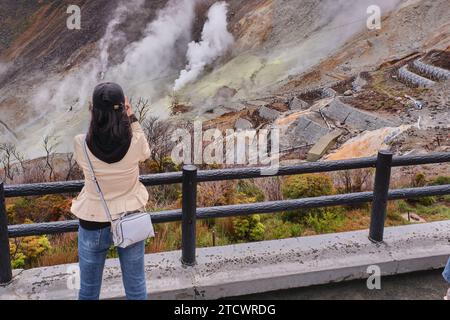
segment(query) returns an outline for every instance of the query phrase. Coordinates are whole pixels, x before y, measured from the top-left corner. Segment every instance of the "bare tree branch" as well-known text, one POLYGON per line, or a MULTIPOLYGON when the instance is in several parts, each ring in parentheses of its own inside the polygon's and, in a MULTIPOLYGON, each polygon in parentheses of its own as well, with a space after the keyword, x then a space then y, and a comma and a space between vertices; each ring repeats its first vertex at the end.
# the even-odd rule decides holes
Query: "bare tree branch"
POLYGON ((151 117, 144 121, 142 125, 148 141, 151 151, 151 158, 157 165, 158 171, 162 172, 164 169, 164 159, 169 156, 173 148, 174 143, 171 139, 174 128, 169 121, 160 120, 154 117, 151 117))
POLYGON ((55 151, 57 144, 56 142, 51 140, 52 139, 50 136, 46 135, 43 139, 43 147, 46 153, 45 159, 46 165, 45 167, 49 169, 49 173, 48 177, 49 181, 52 181, 54 177, 54 171, 53 160, 55 151))
POLYGON ((0 152, 1 160, 0 160, 3 166, 4 170, 4 178, 13 181, 14 177, 18 170, 13 167, 13 158, 17 151, 15 145, 11 143, 1 143, 0 146, 0 152))
POLYGON ((68 181, 70 180, 72 173, 76 163, 77 162, 73 161, 73 153, 67 153, 66 156, 68 167, 66 176, 65 180, 68 181))
POLYGON ((151 107, 148 99, 144 99, 140 97, 135 105, 133 105, 132 98, 130 99, 130 103, 133 107, 134 112, 139 122, 142 123, 147 117, 147 116, 151 109, 151 107))

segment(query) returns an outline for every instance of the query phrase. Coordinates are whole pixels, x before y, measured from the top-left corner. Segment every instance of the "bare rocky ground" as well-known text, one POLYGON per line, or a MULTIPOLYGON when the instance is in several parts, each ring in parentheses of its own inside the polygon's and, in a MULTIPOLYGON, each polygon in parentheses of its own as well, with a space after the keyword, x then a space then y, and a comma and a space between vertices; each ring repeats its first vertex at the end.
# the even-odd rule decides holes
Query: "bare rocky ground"
MULTIPOLYGON (((317 0, 296 1, 254 0, 244 2, 229 0, 229 28, 237 40, 231 54, 221 62, 226 67, 234 62, 238 68, 228 82, 216 90, 212 104, 201 116, 205 119, 204 128, 218 128, 222 130, 248 126, 256 129, 278 127, 282 132, 281 144, 282 160, 304 161, 308 156, 308 152, 319 142, 327 147, 321 155, 324 159, 365 156, 373 155, 379 148, 388 148, 399 154, 446 151, 450 149, 448 120, 450 115, 449 79, 444 76, 450 69, 450 35, 448 31, 450 16, 450 2, 443 0, 404 0, 384 17, 382 30, 367 30, 350 36, 346 42, 330 47, 323 44, 325 39, 331 39, 349 31, 350 27, 342 29, 342 20, 334 17, 339 8, 333 1, 322 7, 317 0), (280 74, 269 62, 271 52, 284 52, 287 67, 295 54, 297 60, 304 60, 305 68, 278 81, 280 74), (249 77, 255 88, 246 96, 237 85, 239 72, 247 67, 234 61, 248 55, 255 57, 260 65, 249 77), (414 67, 418 60, 430 67, 443 69, 444 77, 414 67), (423 87, 403 76, 402 70, 415 79, 432 85, 423 87), (337 131, 341 132, 337 139, 323 142, 323 138, 337 131), (269 85, 265 80, 272 77, 275 82, 269 85)), ((0 111, 2 115, 0 126, 1 136, 15 138, 15 131, 26 118, 41 117, 39 110, 25 109, 22 105, 28 87, 41 80, 35 73, 69 72, 91 54, 95 53, 95 45, 105 31, 98 25, 105 25, 109 14, 118 2, 90 1, 74 1, 87 13, 84 22, 87 30, 79 33, 75 38, 69 33, 57 33, 64 21, 57 12, 67 4, 63 1, 57 4, 45 0, 38 5, 18 6, 15 1, 7 1, 0 10, 0 16, 14 16, 0 32, 0 59, 14 62, 13 67, 0 75, 0 111)), ((143 27, 167 1, 152 1, 133 19, 121 26, 130 41, 139 39, 143 27)), ((186 103, 173 110, 173 119, 185 120, 198 115, 199 105, 186 103)), ((207 8, 215 1, 201 1, 194 27, 194 40, 199 38, 207 8)), ((113 60, 120 61, 123 49, 127 43, 123 41, 111 54, 113 60)), ((216 80, 214 70, 204 78, 216 80)))
MULTIPOLYGON (((389 148, 397 154, 407 154, 413 152, 445 152, 450 150, 450 130, 448 121, 450 114, 450 102, 448 95, 450 82, 447 80, 437 81, 429 88, 423 88, 401 81, 397 75, 400 67, 421 58, 432 66, 444 66, 449 58, 449 51, 437 51, 433 53, 433 61, 428 62, 429 55, 417 55, 414 60, 408 58, 402 59, 391 65, 381 66, 374 71, 366 71, 330 86, 295 94, 291 92, 254 101, 243 101, 240 111, 229 112, 208 122, 207 127, 236 128, 238 122, 244 120, 249 122, 253 128, 278 126, 283 134, 281 140, 283 155, 286 159, 305 159, 308 151, 320 138, 334 130, 340 130, 342 134, 333 146, 327 151, 333 153, 348 141, 356 138, 354 154, 346 152, 344 157, 371 156, 382 147, 389 148), (372 143, 376 143, 373 148, 366 148, 364 132, 381 130, 372 143)), ((338 155, 332 159, 339 159, 338 155)))
POLYGON ((238 111, 231 111, 210 120, 210 126, 235 127, 237 121, 248 120, 255 128, 277 126, 282 130, 282 158, 286 160, 306 160, 309 151, 322 137, 336 130, 340 130, 342 134, 324 154, 324 158, 333 159, 374 155, 382 147, 400 154, 449 151, 450 82, 448 77, 450 56, 450 39, 445 27, 448 23, 448 12, 439 17, 438 8, 446 8, 449 3, 422 1, 404 1, 400 9, 385 18, 383 32, 367 32, 356 36, 340 50, 332 54, 310 71, 287 79, 268 95, 253 101, 240 101, 239 105, 232 106, 238 111), (399 70, 406 67, 416 77, 432 84, 426 87, 402 78, 399 70), (413 67, 418 60, 431 68, 439 68, 447 76, 441 77, 413 67), (341 148, 350 140, 349 148, 341 148), (418 27, 411 29, 407 28, 415 23, 418 27), (366 135, 369 130, 375 133, 366 135), (438 20, 443 23, 435 24, 438 20))

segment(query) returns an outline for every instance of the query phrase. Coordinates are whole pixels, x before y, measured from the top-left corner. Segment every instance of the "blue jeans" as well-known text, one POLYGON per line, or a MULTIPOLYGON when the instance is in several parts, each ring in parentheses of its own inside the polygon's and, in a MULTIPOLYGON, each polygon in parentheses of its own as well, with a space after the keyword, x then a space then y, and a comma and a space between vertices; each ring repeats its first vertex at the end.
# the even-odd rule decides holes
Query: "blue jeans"
MULTIPOLYGON (((99 298, 104 266, 108 250, 113 243, 110 227, 97 230, 86 230, 80 226, 78 236, 78 247, 80 274, 80 283, 79 300, 98 300, 99 298)), ((144 254, 145 242, 141 241, 126 248, 117 248, 122 272, 122 278, 127 299, 132 300, 145 300, 147 296, 144 266, 144 254)))
POLYGON ((445 268, 443 272, 443 276, 445 280, 449 283, 450 283, 450 257, 449 260, 448 260, 445 268))

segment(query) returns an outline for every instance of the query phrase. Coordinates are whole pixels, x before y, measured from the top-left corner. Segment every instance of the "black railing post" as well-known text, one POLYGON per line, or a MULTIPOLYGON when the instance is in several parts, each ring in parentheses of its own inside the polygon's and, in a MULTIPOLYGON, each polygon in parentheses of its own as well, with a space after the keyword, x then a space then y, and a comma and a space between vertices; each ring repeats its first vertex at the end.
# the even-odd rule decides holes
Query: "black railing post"
POLYGON ((196 202, 197 190, 197 168, 193 165, 185 165, 183 168, 182 191, 182 255, 181 260, 183 265, 191 266, 195 265, 196 239, 196 210, 197 206, 196 202))
POLYGON ((387 207, 388 195, 390 180, 393 154, 388 151, 380 151, 377 158, 373 199, 370 226, 369 239, 374 242, 379 242, 383 241, 384 226, 385 222, 387 207))
POLYGON ((12 274, 10 256, 10 252, 8 230, 8 225, 6 209, 5 201, 4 186, 3 181, 0 181, 0 284, 6 284, 10 282, 12 278, 12 274))

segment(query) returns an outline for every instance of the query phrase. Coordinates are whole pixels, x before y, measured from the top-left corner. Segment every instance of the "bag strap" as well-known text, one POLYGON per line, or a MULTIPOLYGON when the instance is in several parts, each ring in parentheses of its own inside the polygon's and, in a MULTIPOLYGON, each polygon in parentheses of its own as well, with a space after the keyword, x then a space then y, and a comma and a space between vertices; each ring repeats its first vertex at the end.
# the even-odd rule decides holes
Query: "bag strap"
POLYGON ((104 209, 108 219, 112 224, 113 221, 109 209, 106 202, 104 198, 104 196, 97 179, 94 172, 93 166, 87 152, 87 146, 86 141, 84 141, 83 148, 85 157, 88 164, 89 170, 90 170, 91 178, 95 185, 98 193, 102 202, 104 209))

